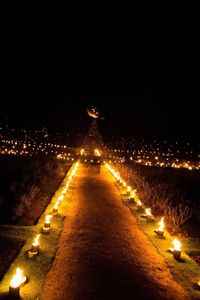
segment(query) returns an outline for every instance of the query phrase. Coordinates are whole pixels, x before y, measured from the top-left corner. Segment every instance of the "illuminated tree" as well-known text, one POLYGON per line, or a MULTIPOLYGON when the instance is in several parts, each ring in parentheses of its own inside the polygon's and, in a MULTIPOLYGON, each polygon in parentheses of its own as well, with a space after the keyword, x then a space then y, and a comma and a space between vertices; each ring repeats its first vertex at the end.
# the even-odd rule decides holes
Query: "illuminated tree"
POLYGON ((82 146, 87 154, 90 155, 94 155, 94 151, 95 149, 99 149, 100 151, 104 151, 105 149, 105 147, 102 138, 101 133, 100 135, 98 124, 96 119, 94 119, 86 136, 83 142, 83 144, 82 146))

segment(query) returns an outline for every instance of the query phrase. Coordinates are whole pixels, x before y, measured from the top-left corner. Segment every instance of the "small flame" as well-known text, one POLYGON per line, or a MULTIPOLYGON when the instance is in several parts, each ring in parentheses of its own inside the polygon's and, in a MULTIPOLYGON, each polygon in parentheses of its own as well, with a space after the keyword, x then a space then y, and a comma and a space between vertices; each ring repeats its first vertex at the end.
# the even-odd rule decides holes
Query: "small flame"
POLYGON ((126 182, 123 181, 123 186, 125 187, 127 185, 126 182))
POLYGON ((164 229, 164 225, 165 227, 164 222, 164 218, 163 216, 158 224, 160 225, 159 230, 159 231, 163 231, 164 229))
POLYGON ((58 209, 59 201, 57 201, 54 206, 54 209, 58 209))
POLYGON ((48 223, 49 225, 50 221, 51 217, 52 219, 52 215, 47 215, 45 219, 45 223, 48 223))
POLYGON ((80 151, 81 155, 83 155, 85 150, 83 149, 81 149, 81 153, 80 151))
POLYGON ((38 246, 39 245, 39 241, 40 235, 39 233, 34 240, 33 244, 31 245, 35 246, 38 246))
POLYGON ((127 192, 130 193, 132 189, 131 188, 129 185, 127 188, 127 192))
POLYGON ((152 214, 151 213, 151 209, 150 208, 146 208, 146 210, 145 211, 147 216, 151 216, 152 214))
POLYGON ((179 241, 175 238, 173 242, 174 248, 174 250, 181 251, 181 245, 180 241, 179 241))
POLYGON ((60 195, 58 198, 58 201, 62 201, 64 199, 64 195, 60 195))
POLYGON ((26 281, 26 277, 23 275, 23 271, 18 267, 17 266, 16 272, 13 277, 10 283, 10 285, 11 287, 16 288, 20 286, 20 285, 26 281))
POLYGON ((136 190, 133 190, 131 193, 131 197, 134 198, 136 193, 136 190))
POLYGON ((142 204, 141 200, 138 199, 137 201, 137 205, 140 206, 142 206, 142 204))
POLYGON ((65 187, 62 192, 63 196, 67 191, 67 187, 65 187))

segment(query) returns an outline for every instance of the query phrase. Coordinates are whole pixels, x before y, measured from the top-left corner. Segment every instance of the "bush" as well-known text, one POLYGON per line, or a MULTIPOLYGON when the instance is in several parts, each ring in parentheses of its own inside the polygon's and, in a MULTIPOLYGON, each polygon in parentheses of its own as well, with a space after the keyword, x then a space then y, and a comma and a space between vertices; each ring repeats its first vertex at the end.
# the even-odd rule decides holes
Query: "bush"
POLYGON ((179 229, 180 227, 181 226, 191 217, 193 213, 192 209, 187 206, 186 206, 182 203, 180 203, 174 207, 173 208, 172 204, 168 206, 165 212, 165 214, 167 217, 172 223, 175 229, 179 229))
MULTIPOLYGON (((195 218, 196 220, 200 220, 200 206, 194 202, 187 196, 190 194, 181 182, 181 174, 180 169, 176 179, 176 172, 173 179, 173 170, 168 170, 158 169, 135 165, 128 166, 119 164, 116 167, 119 171, 122 177, 132 186, 137 189, 138 196, 145 205, 152 208, 154 215, 165 215, 177 230, 191 218, 195 218)), ((184 175, 185 169, 183 172, 183 180, 185 185, 186 180, 185 173, 184 175)), ((191 181, 190 177, 187 182, 191 181)))

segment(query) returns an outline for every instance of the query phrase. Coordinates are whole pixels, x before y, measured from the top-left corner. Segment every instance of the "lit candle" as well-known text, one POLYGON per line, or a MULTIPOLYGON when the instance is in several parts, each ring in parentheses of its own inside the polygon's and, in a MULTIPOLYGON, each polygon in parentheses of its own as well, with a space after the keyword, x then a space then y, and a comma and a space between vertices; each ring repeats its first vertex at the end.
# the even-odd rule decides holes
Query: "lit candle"
POLYGON ((123 186, 126 187, 127 186, 126 182, 123 181, 123 186))
POLYGON ((42 229, 42 231, 44 234, 48 234, 50 230, 51 225, 50 220, 52 217, 52 215, 47 215, 45 219, 45 221, 44 225, 42 229))
POLYGON ((169 250, 172 254, 173 253, 174 258, 178 260, 180 259, 181 255, 181 245, 180 240, 179 242, 176 238, 173 240, 173 244, 174 248, 169 248, 169 250))
POLYGON ((10 283, 9 290, 9 292, 10 296, 18 298, 20 295, 20 287, 25 283, 26 279, 27 278, 23 275, 23 271, 18 267, 17 266, 16 272, 13 277, 10 283))
POLYGON ((164 233, 164 218, 163 216, 158 224, 161 226, 156 230, 155 229, 156 234, 160 237, 163 237, 164 233))
POLYGON ((32 247, 28 252, 28 257, 31 258, 36 256, 39 252, 39 242, 40 234, 38 234, 34 240, 33 244, 32 242, 32 247))
POLYGON ((40 234, 38 234, 34 240, 34 242, 32 244, 32 250, 35 251, 39 251, 39 242, 40 234))
POLYGON ((151 212, 151 208, 146 208, 145 213, 146 211, 146 218, 149 222, 151 219, 152 213, 151 212))
POLYGON ((180 240, 179 242, 176 238, 173 242, 174 248, 173 254, 174 258, 179 259, 180 259, 181 253, 181 245, 180 240))
POLYGON ((135 196, 136 190, 133 190, 130 194, 130 198, 133 202, 135 200, 135 196))
POLYGON ((137 204, 136 204, 138 208, 141 208, 142 207, 142 203, 140 199, 138 199, 137 202, 137 204))
POLYGON ((65 187, 62 192, 63 196, 67 191, 67 187, 65 187))
POLYGON ((127 194, 130 194, 132 190, 130 186, 128 186, 127 189, 127 194))
POLYGON ((57 200, 55 204, 53 209, 53 213, 55 213, 55 215, 58 211, 58 209, 59 201, 57 200))
POLYGON ((64 195, 60 195, 58 198, 58 201, 62 201, 64 199, 64 195))

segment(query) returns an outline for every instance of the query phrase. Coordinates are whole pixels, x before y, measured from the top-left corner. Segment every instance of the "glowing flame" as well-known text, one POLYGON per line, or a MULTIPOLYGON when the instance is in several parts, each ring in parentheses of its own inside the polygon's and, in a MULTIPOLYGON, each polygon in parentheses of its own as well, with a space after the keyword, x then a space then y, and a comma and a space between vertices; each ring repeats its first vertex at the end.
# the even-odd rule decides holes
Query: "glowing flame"
POLYGON ((146 210, 145 211, 147 216, 151 216, 152 215, 151 210, 150 208, 146 208, 146 210))
POLYGON ((140 206, 142 206, 142 204, 141 200, 138 199, 137 201, 137 205, 140 206))
POLYGON ((54 209, 58 210, 56 209, 58 209, 59 201, 57 201, 54 206, 54 209))
POLYGON ((45 223, 48 224, 50 224, 50 220, 52 217, 52 215, 47 215, 45 219, 45 223))
POLYGON ((39 233, 34 240, 33 244, 31 245, 35 246, 38 246, 39 245, 39 241, 40 235, 39 233))
POLYGON ((94 149, 96 150, 94 151, 96 156, 101 156, 100 151, 98 149, 94 149))
POLYGON ((16 288, 20 286, 20 285, 26 281, 26 277, 23 275, 23 271, 18 267, 17 266, 16 272, 13 277, 10 283, 10 285, 11 287, 16 288))
POLYGON ((67 191, 67 187, 63 189, 62 194, 64 195, 67 191))
POLYGON ((83 149, 82 148, 80 154, 83 155, 85 150, 83 149))
POLYGON ((158 224, 160 225, 159 230, 159 231, 163 231, 164 229, 164 225, 165 227, 164 222, 164 218, 163 216, 158 224))
POLYGON ((131 188, 129 185, 127 188, 127 192, 130 193, 132 189, 131 188))
POLYGON ((60 195, 58 198, 58 201, 62 201, 64 199, 64 195, 60 195))
POLYGON ((131 197, 134 198, 136 193, 136 190, 133 190, 131 193, 131 197))
POLYGON ((180 240, 179 242, 176 238, 173 240, 174 250, 181 251, 181 245, 180 240))
POLYGON ((123 181, 123 186, 125 187, 127 185, 126 182, 123 181))

